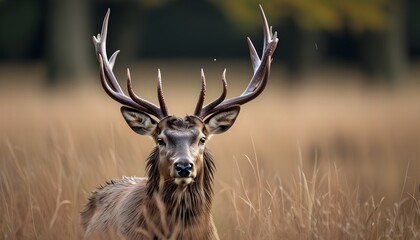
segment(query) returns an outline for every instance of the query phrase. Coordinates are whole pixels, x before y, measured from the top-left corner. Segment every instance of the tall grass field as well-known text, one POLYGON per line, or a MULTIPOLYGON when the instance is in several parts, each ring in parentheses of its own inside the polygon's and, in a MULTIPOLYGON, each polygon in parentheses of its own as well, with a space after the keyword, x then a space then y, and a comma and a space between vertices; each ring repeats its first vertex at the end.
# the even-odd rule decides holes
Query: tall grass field
MULTIPOLYGON (((215 193, 212 214, 221 239, 420 239, 420 86, 392 88, 352 84, 344 85, 314 84, 301 87, 286 87, 279 84, 283 74, 274 70, 271 81, 262 96, 244 106, 234 126, 227 133, 213 137, 208 145, 216 160, 215 193)), ((77 88, 46 90, 35 84, 28 86, 18 79, 30 77, 42 78, 42 74, 34 69, 34 73, 7 72, 2 74, 16 84, 0 83, 0 239, 81 239, 83 235, 78 217, 91 191, 106 181, 124 176, 144 176, 145 161, 154 145, 150 139, 137 135, 127 126, 119 111, 120 105, 109 98, 102 89, 96 76, 77 88)), ((199 67, 179 70, 168 67, 162 69, 166 97, 171 113, 182 116, 193 111, 200 86, 199 67)), ((131 71, 137 94, 155 102, 155 67, 152 63, 150 68, 131 71)), ((242 93, 252 73, 234 68, 228 75, 230 96, 242 93)), ((215 97, 221 92, 221 68, 207 74, 208 99, 215 97)))

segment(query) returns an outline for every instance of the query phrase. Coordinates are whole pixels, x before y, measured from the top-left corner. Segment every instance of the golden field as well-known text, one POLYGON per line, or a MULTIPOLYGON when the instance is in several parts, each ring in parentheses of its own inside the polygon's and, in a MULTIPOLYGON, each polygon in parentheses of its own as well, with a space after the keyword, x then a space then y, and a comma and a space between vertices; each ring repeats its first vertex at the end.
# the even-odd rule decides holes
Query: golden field
MULTIPOLYGON (((350 84, 348 79, 359 79, 363 76, 342 71, 319 73, 312 77, 316 83, 297 87, 287 87, 279 84, 281 78, 288 76, 274 68, 268 88, 260 97, 244 106, 234 127, 223 135, 212 137, 209 147, 215 158, 217 168, 213 214, 221 239, 420 239, 420 86, 415 84, 396 88, 350 84)), ((153 146, 150 139, 134 134, 120 115, 119 104, 112 101, 102 90, 98 79, 88 79, 89 84, 81 84, 77 87, 57 89, 53 92, 40 88, 36 82, 27 86, 22 79, 31 78, 42 81, 43 73, 35 68, 19 72, 19 68, 0 69, 4 78, 0 85, 0 239, 82 239, 79 214, 90 192, 106 181, 123 176, 144 176, 145 161, 153 146)), ((167 63, 160 64, 149 63, 132 70, 133 81, 139 95, 154 101, 156 68, 161 66, 167 102, 171 112, 179 116, 192 112, 200 86, 199 73, 200 66, 196 63, 180 63, 184 68, 178 69, 167 63)), ((241 71, 241 62, 227 70, 231 96, 240 93, 247 83, 251 70, 241 71)), ((224 63, 218 62, 210 66, 203 65, 209 71, 207 75, 209 100, 215 97, 221 89, 220 78, 224 63)))

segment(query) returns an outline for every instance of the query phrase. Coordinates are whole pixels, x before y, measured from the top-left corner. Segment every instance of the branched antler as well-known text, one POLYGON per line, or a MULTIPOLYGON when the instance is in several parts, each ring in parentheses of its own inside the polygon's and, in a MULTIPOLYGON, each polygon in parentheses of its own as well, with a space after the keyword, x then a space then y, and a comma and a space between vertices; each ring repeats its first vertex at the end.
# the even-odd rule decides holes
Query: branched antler
MULTIPOLYGON (((262 93, 269 79, 272 56, 278 43, 277 32, 273 34, 272 29, 268 24, 264 11, 260 5, 261 18, 263 23, 264 41, 262 54, 260 58, 250 38, 247 38, 253 70, 253 76, 244 92, 239 96, 227 99, 225 99, 227 94, 226 69, 224 71, 222 77, 223 89, 222 93, 219 97, 203 107, 206 90, 206 83, 203 69, 201 72, 202 85, 199 97, 194 113, 194 115, 202 119, 211 114, 217 111, 223 110, 232 106, 244 104, 254 99, 262 93)), ((164 98, 160 70, 158 70, 158 82, 157 93, 160 107, 136 95, 133 90, 132 85, 130 72, 127 68, 127 80, 128 96, 124 94, 113 72, 113 69, 119 50, 113 53, 108 60, 106 50, 106 42, 110 10, 108 10, 103 22, 101 33, 93 37, 93 41, 100 66, 100 70, 101 80, 103 87, 109 96, 120 103, 150 114, 160 119, 168 116, 168 112, 164 98)))
POLYGON ((210 103, 204 107, 202 107, 204 101, 206 88, 205 79, 203 71, 201 72, 202 80, 202 86, 198 102, 195 109, 194 115, 203 119, 207 116, 213 113, 230 107, 236 105, 242 105, 254 99, 262 93, 269 79, 272 56, 278 43, 277 32, 272 33, 272 29, 268 24, 265 14, 261 5, 260 6, 260 12, 263 23, 264 41, 262 54, 260 59, 256 50, 250 38, 247 38, 247 40, 250 52, 250 56, 254 74, 250 82, 244 92, 239 96, 229 99, 225 99, 227 91, 227 86, 225 74, 226 74, 226 69, 223 73, 222 82, 223 80, 223 91, 220 97, 210 103))
POLYGON ((113 72, 113 69, 119 50, 113 53, 109 59, 108 59, 106 51, 106 43, 110 11, 109 8, 103 22, 101 33, 93 37, 93 41, 95 48, 97 57, 100 64, 100 73, 102 86, 109 96, 120 103, 150 114, 160 119, 168 116, 168 112, 164 98, 162 88, 161 75, 159 70, 158 73, 158 87, 157 91, 160 107, 159 107, 148 101, 139 97, 133 92, 130 72, 127 67, 127 85, 129 96, 125 95, 120 86, 113 72))

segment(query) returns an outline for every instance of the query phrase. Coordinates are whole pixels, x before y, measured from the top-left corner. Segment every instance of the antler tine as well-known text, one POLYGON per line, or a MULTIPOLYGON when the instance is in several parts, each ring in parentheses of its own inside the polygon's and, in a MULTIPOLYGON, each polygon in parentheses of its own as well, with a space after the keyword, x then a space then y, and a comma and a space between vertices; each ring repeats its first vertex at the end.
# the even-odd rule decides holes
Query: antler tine
POLYGON ((195 116, 199 116, 202 109, 205 98, 206 90, 206 82, 205 78, 204 71, 205 70, 201 69, 201 78, 202 82, 201 89, 199 97, 194 113, 195 116))
POLYGON ((255 48, 250 38, 248 37, 247 36, 247 41, 250 53, 250 56, 253 69, 254 73, 257 70, 261 62, 261 61, 255 48))
POLYGON ((105 67, 105 72, 109 77, 109 79, 105 79, 113 90, 122 93, 122 90, 118 83, 115 76, 112 71, 116 58, 119 52, 119 50, 117 50, 113 55, 112 53, 111 57, 109 61, 107 56, 106 49, 106 43, 108 28, 108 24, 110 13, 110 9, 108 9, 103 21, 101 32, 101 33, 97 35, 97 37, 93 36, 93 41, 95 48, 96 54, 99 61, 99 56, 101 56, 104 64, 104 66, 109 66, 110 69, 106 68, 105 67))
POLYGON ((131 75, 129 70, 127 67, 127 88, 130 98, 136 103, 146 110, 142 110, 153 115, 159 118, 160 119, 164 117, 163 113, 160 111, 158 107, 146 100, 140 97, 134 93, 132 86, 131 75))
POLYGON ((272 36, 271 31, 271 27, 269 27, 268 22, 266 18, 265 13, 263 9, 261 4, 259 5, 260 9, 260 15, 262 19, 263 24, 264 42, 263 48, 266 49, 266 48, 268 44, 269 38, 270 40, 272 36))
POLYGON ((159 72, 158 91, 159 102, 162 109, 161 109, 152 103, 139 97, 133 92, 130 72, 127 68, 127 86, 130 97, 126 96, 122 90, 113 72, 113 69, 119 50, 113 53, 109 59, 108 59, 106 51, 106 43, 108 28, 108 24, 110 13, 110 9, 108 9, 103 21, 101 33, 96 36, 93 36, 93 41, 97 57, 100 64, 100 70, 101 82, 104 89, 109 96, 118 102, 145 112, 150 114, 160 119, 168 115, 166 106, 164 102, 162 89, 161 85, 160 74, 159 72))
MULTIPOLYGON (((260 6, 260 10, 263 26, 264 38, 263 51, 260 59, 256 50, 250 38, 247 38, 248 45, 250 53, 250 56, 254 74, 244 92, 240 96, 224 100, 224 98, 219 98, 214 101, 203 108, 199 115, 202 119, 210 114, 234 105, 242 105, 254 99, 262 93, 266 86, 269 78, 272 56, 277 46, 278 41, 276 32, 272 35, 272 30, 269 26, 265 14, 261 5, 260 6)), ((226 93, 222 93, 222 95, 226 93)), ((225 75, 224 80, 225 82, 225 75)))
POLYGON ((260 66, 265 66, 266 64, 264 61, 271 57, 277 45, 278 40, 277 37, 277 31, 273 36, 272 31, 272 27, 269 27, 264 11, 261 5, 259 5, 260 9, 260 14, 263 24, 263 30, 264 36, 263 45, 262 60, 259 58, 254 46, 250 38, 248 38, 248 43, 250 51, 252 66, 253 64, 254 75, 249 84, 243 93, 246 94, 252 92, 259 86, 266 85, 261 83, 261 80, 269 80, 261 77, 264 72, 264 68, 260 66), (271 46, 270 48, 270 43, 275 43, 271 46))
POLYGON ((111 88, 113 87, 111 87, 106 79, 105 69, 103 60, 101 55, 98 56, 98 57, 100 65, 100 73, 101 83, 106 93, 112 98, 116 101, 128 106, 130 106, 140 110, 145 111, 147 112, 148 110, 142 106, 136 103, 131 99, 122 94, 114 91, 116 90, 111 88))
POLYGON ((159 68, 158 71, 158 85, 157 90, 159 103, 160 105, 160 109, 164 117, 168 116, 168 112, 164 97, 163 90, 162 91, 162 86, 161 73, 159 68))
POLYGON ((222 76, 222 80, 223 88, 222 93, 219 97, 208 104, 203 108, 202 108, 201 112, 198 113, 200 114, 196 114, 194 115, 201 117, 199 118, 204 118, 205 116, 209 114, 210 110, 212 109, 224 101, 227 95, 227 89, 226 72, 226 68, 223 72, 222 76))

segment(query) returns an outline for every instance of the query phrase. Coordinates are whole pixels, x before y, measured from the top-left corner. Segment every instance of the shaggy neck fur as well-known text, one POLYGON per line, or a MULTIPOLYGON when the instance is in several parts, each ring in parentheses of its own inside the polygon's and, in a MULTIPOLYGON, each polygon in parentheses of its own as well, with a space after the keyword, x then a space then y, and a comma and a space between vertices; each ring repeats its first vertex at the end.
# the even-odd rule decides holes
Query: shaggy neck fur
POLYGON ((159 158, 159 152, 157 147, 155 147, 147 160, 146 173, 148 179, 146 186, 147 199, 152 201, 149 202, 155 202, 154 196, 158 195, 163 203, 166 211, 166 216, 171 216, 176 224, 181 224, 184 228, 194 223, 196 219, 203 217, 206 219, 210 219, 211 206, 213 195, 213 176, 215 168, 214 162, 210 153, 205 148, 203 159, 203 168, 198 173, 194 182, 185 186, 181 186, 174 183, 174 181, 166 181, 160 189, 160 175, 158 170, 159 158))

